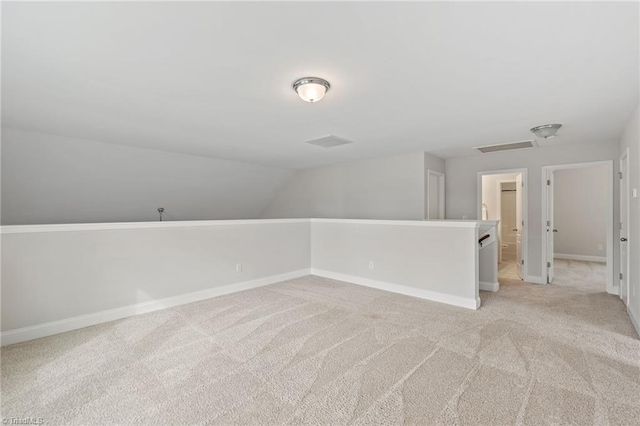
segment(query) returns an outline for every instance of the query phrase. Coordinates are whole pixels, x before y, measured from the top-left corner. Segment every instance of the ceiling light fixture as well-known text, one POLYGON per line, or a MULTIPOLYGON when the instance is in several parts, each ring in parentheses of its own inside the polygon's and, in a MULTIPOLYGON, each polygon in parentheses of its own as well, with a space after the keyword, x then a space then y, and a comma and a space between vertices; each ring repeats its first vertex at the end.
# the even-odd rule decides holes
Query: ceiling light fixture
POLYGON ((547 139, 555 137, 558 131, 562 126, 561 124, 547 124, 545 125, 537 126, 530 129, 530 131, 538 137, 543 137, 541 138, 547 139))
POLYGON ((313 103, 321 100, 330 88, 329 82, 321 78, 313 77, 306 77, 296 80, 293 84, 293 88, 302 100, 306 102, 313 103))

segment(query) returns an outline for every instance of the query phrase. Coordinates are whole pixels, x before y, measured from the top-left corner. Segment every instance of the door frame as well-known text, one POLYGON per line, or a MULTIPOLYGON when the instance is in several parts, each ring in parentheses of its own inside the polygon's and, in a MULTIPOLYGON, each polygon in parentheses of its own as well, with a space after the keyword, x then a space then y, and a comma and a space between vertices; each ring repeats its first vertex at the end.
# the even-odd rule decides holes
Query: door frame
POLYGON ((529 269, 529 222, 528 199, 528 188, 529 184, 528 177, 528 168, 515 168, 513 169, 490 170, 477 172, 477 191, 476 198, 477 216, 478 220, 482 220, 482 176, 491 175, 521 173, 523 182, 522 195, 522 217, 524 222, 522 236, 522 258, 524 262, 522 269, 523 281, 530 283, 538 283, 538 280, 530 278, 528 273, 529 269))
POLYGON ((548 172, 553 172, 557 170, 576 169, 602 165, 607 166, 607 194, 606 201, 607 205, 606 214, 606 292, 612 294, 618 294, 617 289, 613 286, 614 256, 614 247, 613 243, 614 227, 614 173, 613 160, 606 160, 589 162, 560 164, 542 167, 541 180, 542 205, 541 226, 541 248, 542 252, 541 261, 541 270, 543 273, 542 281, 546 281, 547 269, 547 250, 549 234, 547 230, 546 222, 551 220, 550 215, 553 212, 548 212, 549 189, 547 185, 547 176, 548 172))
MULTIPOLYGON (((500 195, 497 200, 497 210, 500 222, 502 222, 502 214, 501 207, 502 209, 502 195, 501 197, 502 189, 502 184, 507 183, 515 183, 516 181, 512 179, 502 179, 497 181, 497 190, 500 195)), ((502 250, 501 243, 503 239, 502 232, 502 223, 498 227, 498 232, 499 240, 500 244, 498 248, 498 254, 499 262, 502 262, 502 250)))
MULTIPOLYGON (((620 182, 620 198, 619 203, 622 204, 622 194, 624 194, 626 201, 626 224, 620 223, 620 229, 622 229, 623 225, 626 225, 625 232, 627 240, 629 237, 630 213, 631 196, 630 198, 629 163, 629 148, 626 147, 620 157, 619 162, 619 169, 621 174, 623 169, 622 165, 624 164, 627 166, 624 168, 626 175, 624 180, 625 184, 624 188, 620 182)), ((630 275, 630 246, 627 244, 626 257, 626 267, 624 271, 620 270, 620 273, 624 274, 624 278, 626 281, 626 306, 629 303, 630 291, 629 279, 630 275)), ((619 286, 620 298, 624 300, 620 285, 619 286)), ((622 259, 622 254, 620 251, 620 259, 622 259)), ((622 175, 619 175, 619 176, 622 181, 622 175)), ((623 220, 621 216, 619 220, 623 220)))
POLYGON ((425 219, 438 220, 444 220, 446 211, 445 206, 445 174, 431 169, 427 169, 426 172, 427 181, 426 182, 426 191, 427 189, 425 204, 425 219), (430 181, 434 176, 438 181, 438 208, 439 218, 433 219, 429 217, 430 207, 430 181))

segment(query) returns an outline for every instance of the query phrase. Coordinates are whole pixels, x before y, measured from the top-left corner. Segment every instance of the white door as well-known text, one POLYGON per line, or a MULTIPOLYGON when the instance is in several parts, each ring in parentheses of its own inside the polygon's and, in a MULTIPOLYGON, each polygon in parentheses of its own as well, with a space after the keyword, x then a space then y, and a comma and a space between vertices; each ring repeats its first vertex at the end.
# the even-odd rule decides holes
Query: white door
POLYGON ((554 238, 555 234, 554 215, 554 198, 553 171, 546 171, 546 190, 547 208, 546 215, 547 221, 546 225, 547 237, 546 246, 547 258, 547 283, 552 283, 554 276, 554 238))
POLYGON ((620 296, 626 306, 628 303, 628 244, 627 240, 629 235, 628 210, 629 197, 628 178, 628 152, 625 152, 620 159, 620 243, 620 296))
POLYGON ((516 177, 516 223, 514 229, 516 233, 516 248, 517 270, 519 277, 523 280, 523 258, 522 243, 523 221, 523 211, 522 213, 523 197, 522 191, 523 185, 522 175, 520 172, 516 177))

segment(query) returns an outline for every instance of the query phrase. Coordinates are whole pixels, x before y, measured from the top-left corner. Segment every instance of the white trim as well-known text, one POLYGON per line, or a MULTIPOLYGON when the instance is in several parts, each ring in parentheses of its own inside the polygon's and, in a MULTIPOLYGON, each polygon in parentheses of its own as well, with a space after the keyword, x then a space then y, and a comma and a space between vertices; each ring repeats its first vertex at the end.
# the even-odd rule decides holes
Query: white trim
POLYGON ((2 346, 26 341, 82 328, 124 318, 203 300, 218 296, 264 286, 284 281, 309 275, 311 269, 302 269, 296 271, 243 282, 236 283, 171 297, 149 301, 131 305, 93 313, 3 332, 0 335, 0 340, 2 346))
POLYGON ((499 289, 499 282, 496 282, 492 283, 480 281, 479 284, 479 289, 482 291, 497 292, 499 289))
POLYGON ((480 308, 480 301, 479 297, 473 298, 467 298, 421 289, 393 283, 384 282, 356 276, 311 268, 311 274, 322 277, 351 283, 390 292, 447 304, 474 310, 480 308))
POLYGON ((458 220, 377 220, 355 219, 340 219, 318 218, 313 218, 309 220, 313 223, 326 223, 349 224, 374 225, 408 226, 445 227, 472 228, 478 228, 484 221, 468 220, 464 221, 458 220))
POLYGON ((568 254, 558 253, 554 253, 554 258, 559 259, 595 262, 606 263, 606 256, 598 256, 580 255, 568 254))
POLYGON ((635 317, 632 310, 627 306, 627 312, 631 321, 631 322, 635 329, 638 335, 640 336, 640 323, 639 319, 635 317))
POLYGON ((0 226, 0 233, 5 234, 42 232, 81 231, 106 230, 135 229, 148 229, 194 227, 217 226, 253 225, 270 224, 301 223, 308 223, 309 219, 261 219, 259 220, 217 220, 195 221, 131 222, 107 223, 60 224, 30 225, 22 225, 0 226))
POLYGON ((420 226, 475 228, 479 226, 478 221, 434 220, 427 221, 423 220, 376 220, 354 219, 331 219, 309 218, 299 218, 295 219, 270 219, 248 220, 223 220, 189 221, 139 222, 104 223, 66 224, 22 225, 0 226, 0 234, 15 234, 45 232, 84 231, 135 229, 149 229, 195 227, 218 226, 256 225, 269 224, 306 223, 339 223, 352 224, 375 225, 420 226))
POLYGON ((558 170, 583 168, 603 165, 607 167, 607 190, 606 229, 607 233, 606 242, 606 293, 615 294, 619 293, 618 286, 614 286, 614 259, 613 255, 614 247, 613 239, 614 231, 614 221, 613 217, 614 203, 614 173, 613 160, 599 161, 543 166, 541 172, 541 192, 542 196, 541 205, 541 266, 543 273, 547 270, 547 241, 548 235, 546 224, 548 217, 547 207, 548 201, 548 191, 546 183, 548 172, 552 172, 558 170))
POLYGON ((476 197, 477 215, 478 219, 482 217, 482 176, 487 175, 494 175, 519 173, 522 174, 522 180, 524 185, 522 189, 522 219, 524 223, 522 235, 522 258, 524 261, 524 265, 522 265, 522 275, 525 281, 532 282, 527 280, 528 277, 533 278, 528 275, 529 267, 529 192, 528 168, 515 168, 511 169, 495 170, 477 172, 477 192, 476 197))

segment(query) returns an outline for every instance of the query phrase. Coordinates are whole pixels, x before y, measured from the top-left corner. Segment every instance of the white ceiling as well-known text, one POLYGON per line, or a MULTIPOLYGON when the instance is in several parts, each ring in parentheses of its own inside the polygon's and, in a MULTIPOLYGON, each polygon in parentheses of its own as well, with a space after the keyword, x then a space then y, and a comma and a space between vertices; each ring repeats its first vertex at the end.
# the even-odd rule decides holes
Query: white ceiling
POLYGON ((180 3, 176 2, 2 3, 2 120, 4 126, 71 137, 292 168, 304 168, 352 160, 423 151, 446 157, 474 155, 473 146, 530 139, 529 127, 552 122, 564 123, 560 138, 540 144, 604 143, 619 139, 625 122, 638 102, 639 50, 638 3, 589 2, 407 3, 180 3), (292 81, 305 75, 327 78, 333 86, 323 101, 313 105, 302 102, 291 88, 292 81), (356 143, 325 150, 302 142, 330 134, 352 140, 356 143))

